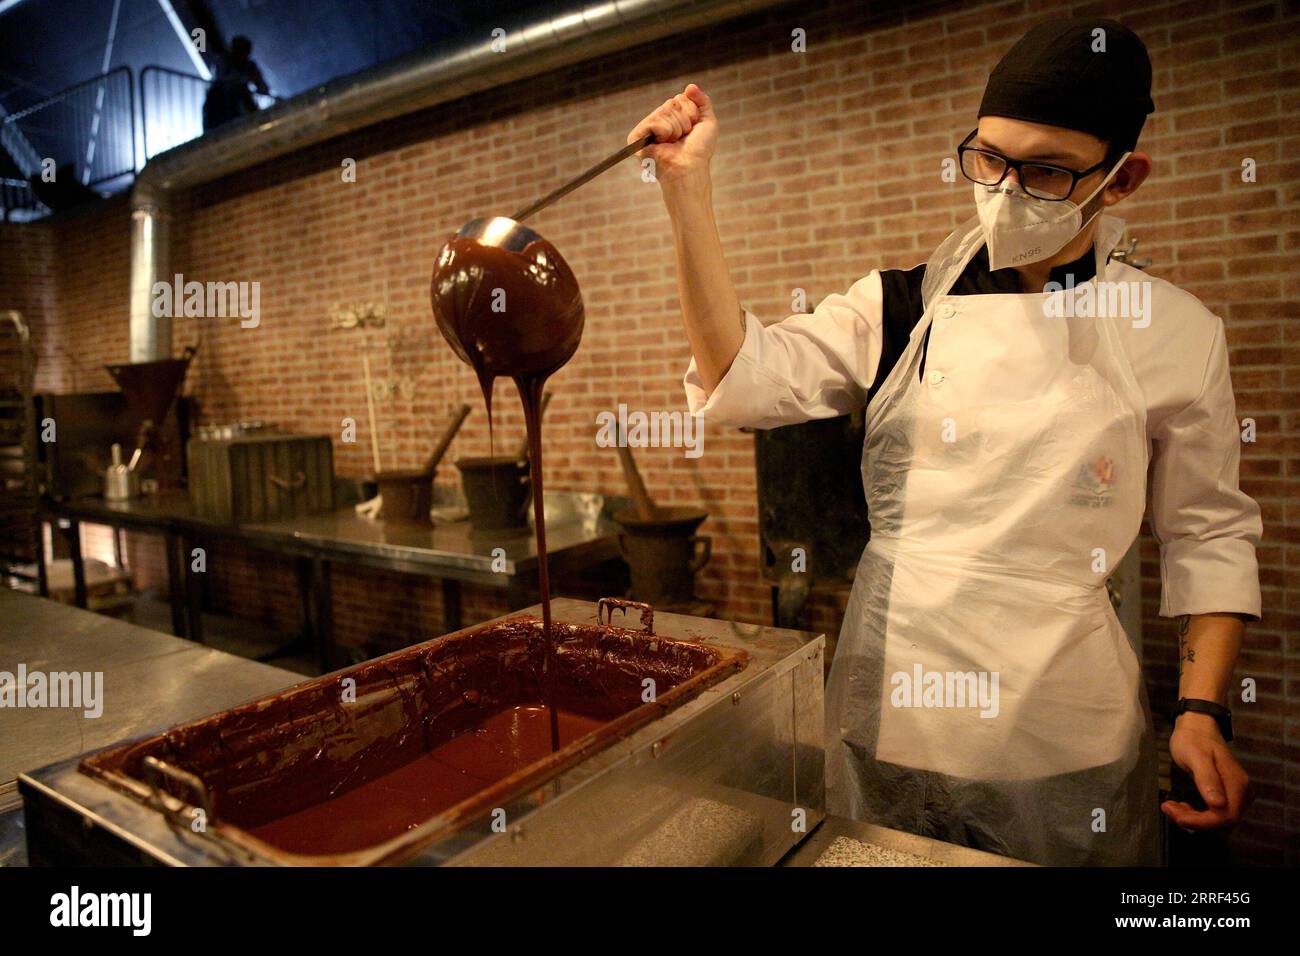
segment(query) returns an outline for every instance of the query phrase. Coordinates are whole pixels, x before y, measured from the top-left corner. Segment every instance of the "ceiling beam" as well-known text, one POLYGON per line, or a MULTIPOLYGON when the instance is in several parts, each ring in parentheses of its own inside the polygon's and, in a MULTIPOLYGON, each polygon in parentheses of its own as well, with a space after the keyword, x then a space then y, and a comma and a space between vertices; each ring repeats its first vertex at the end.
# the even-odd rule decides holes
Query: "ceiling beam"
POLYGON ((170 0, 158 0, 159 5, 200 76, 207 81, 213 77, 209 66, 194 44, 191 31, 196 28, 203 28, 207 34, 207 43, 210 51, 213 40, 220 44, 220 38, 204 24, 196 21, 193 17, 192 12, 187 4, 175 4, 170 0), (183 21, 177 5, 185 12, 188 23, 183 21))

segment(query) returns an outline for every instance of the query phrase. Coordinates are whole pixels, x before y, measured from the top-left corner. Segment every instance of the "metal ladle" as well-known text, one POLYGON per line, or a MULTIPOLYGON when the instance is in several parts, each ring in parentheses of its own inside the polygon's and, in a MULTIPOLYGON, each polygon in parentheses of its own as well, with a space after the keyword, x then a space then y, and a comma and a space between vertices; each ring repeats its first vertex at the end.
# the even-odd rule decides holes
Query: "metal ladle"
POLYGON ((655 141, 654 133, 648 133, 640 139, 629 144, 561 186, 509 217, 478 218, 465 223, 456 234, 457 238, 468 238, 512 251, 520 251, 541 237, 530 228, 522 225, 523 220, 542 210, 655 141))

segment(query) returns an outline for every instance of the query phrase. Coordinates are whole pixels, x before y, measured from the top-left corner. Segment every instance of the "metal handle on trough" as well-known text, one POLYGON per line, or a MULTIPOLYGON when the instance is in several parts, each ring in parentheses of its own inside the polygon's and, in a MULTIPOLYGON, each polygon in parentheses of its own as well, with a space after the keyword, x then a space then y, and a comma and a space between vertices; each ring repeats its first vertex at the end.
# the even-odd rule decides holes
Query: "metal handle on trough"
POLYGON ((641 611, 641 620, 645 633, 653 635, 653 607, 648 603, 626 599, 606 597, 598 600, 597 605, 597 620, 600 625, 612 625, 612 615, 615 610, 621 611, 626 617, 629 608, 635 608, 641 611))
POLYGON ((146 756, 143 761, 144 777, 151 791, 147 803, 170 821, 188 827, 193 823, 184 816, 185 805, 175 810, 167 806, 162 785, 162 777, 187 789, 193 806, 202 810, 206 819, 198 834, 228 855, 231 862, 249 864, 259 862, 260 855, 222 834, 213 824, 215 820, 210 792, 201 778, 194 774, 151 756, 146 756))
POLYGON ((306 474, 302 471, 298 471, 292 479, 286 479, 277 475, 272 475, 268 476, 268 480, 274 485, 282 491, 290 493, 301 490, 306 484, 307 480, 306 474))
POLYGON ((197 797, 197 801, 192 801, 192 805, 201 808, 208 818, 212 818, 212 805, 209 792, 201 777, 151 756, 146 756, 143 761, 144 776, 151 789, 151 797, 155 808, 165 813, 169 813, 163 798, 164 793, 160 778, 164 778, 187 789, 191 798, 197 797))

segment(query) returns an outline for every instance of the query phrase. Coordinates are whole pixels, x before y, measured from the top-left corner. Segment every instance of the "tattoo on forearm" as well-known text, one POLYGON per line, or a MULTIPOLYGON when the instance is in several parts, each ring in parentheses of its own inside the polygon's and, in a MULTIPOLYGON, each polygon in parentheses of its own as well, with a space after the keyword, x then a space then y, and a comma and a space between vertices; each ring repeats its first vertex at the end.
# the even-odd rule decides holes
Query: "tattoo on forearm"
POLYGON ((1179 650, 1179 674, 1183 674, 1184 666, 1195 662, 1195 650, 1188 645, 1187 637, 1190 626, 1190 615, 1183 615, 1178 620, 1179 650))

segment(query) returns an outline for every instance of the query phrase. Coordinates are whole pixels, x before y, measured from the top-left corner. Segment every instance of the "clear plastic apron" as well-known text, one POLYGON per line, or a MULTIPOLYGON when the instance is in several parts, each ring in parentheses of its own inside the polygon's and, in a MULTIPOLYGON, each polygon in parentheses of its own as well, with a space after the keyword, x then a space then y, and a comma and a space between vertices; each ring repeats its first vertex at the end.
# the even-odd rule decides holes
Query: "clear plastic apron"
MULTIPOLYGON (((983 239, 975 219, 950 235, 931 258, 923 282, 924 311, 901 358, 869 405, 862 469, 873 533, 859 565, 828 684, 828 803, 831 811, 1043 863, 1154 864, 1159 854, 1154 738, 1138 660, 1108 600, 1105 580, 1133 542, 1143 517, 1148 456, 1144 400, 1113 319, 1048 316, 1045 295, 947 295, 983 239), (925 331, 937 323, 921 376, 925 331)), ((1095 245, 1099 280, 1124 223, 1104 216, 1095 245)))

